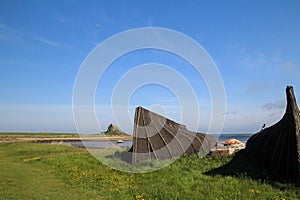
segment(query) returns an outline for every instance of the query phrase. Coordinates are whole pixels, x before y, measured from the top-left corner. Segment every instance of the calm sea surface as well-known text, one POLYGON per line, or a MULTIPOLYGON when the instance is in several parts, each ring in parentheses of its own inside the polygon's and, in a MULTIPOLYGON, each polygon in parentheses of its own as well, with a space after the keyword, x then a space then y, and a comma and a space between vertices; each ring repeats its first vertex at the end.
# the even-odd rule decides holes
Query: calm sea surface
MULTIPOLYGON (((119 147, 124 148, 132 146, 132 141, 125 141, 122 143, 117 143, 117 141, 85 141, 83 142, 79 141, 75 142, 65 142, 73 146, 79 147, 92 148, 100 148, 115 147, 119 147)), ((250 138, 251 134, 224 134, 216 135, 212 134, 212 136, 216 138, 218 142, 218 145, 221 145, 221 143, 226 141, 228 139, 234 138, 239 140, 244 143, 250 138)))
POLYGON ((132 141, 125 141, 122 143, 117 143, 117 141, 83 141, 85 142, 79 141, 75 141, 77 142, 72 141, 70 142, 64 142, 73 146, 84 148, 82 147, 94 149, 98 149, 112 147, 116 147, 125 148, 131 146, 132 146, 132 141))
POLYGON ((242 142, 246 144, 247 140, 254 134, 224 134, 216 135, 212 134, 212 136, 213 136, 217 139, 219 147, 223 142, 224 142, 229 139, 234 138, 241 141, 242 142))

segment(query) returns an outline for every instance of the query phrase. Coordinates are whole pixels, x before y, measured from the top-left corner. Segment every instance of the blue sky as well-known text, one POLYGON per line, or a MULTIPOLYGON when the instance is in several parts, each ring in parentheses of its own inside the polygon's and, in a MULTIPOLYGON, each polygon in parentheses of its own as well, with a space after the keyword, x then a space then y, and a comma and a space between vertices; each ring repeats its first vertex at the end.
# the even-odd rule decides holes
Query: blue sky
MULTIPOLYGON (((138 27, 162 27, 182 32, 195 40, 205 48, 218 67, 225 86, 227 111, 224 115, 225 119, 224 132, 237 133, 258 131, 264 122, 268 127, 281 118, 285 108, 285 86, 293 85, 298 100, 300 96, 300 5, 299 1, 104 1, 25 1, 1 0, 0 8, 0 131, 41 131, 72 132, 76 131, 72 113, 72 94, 77 72, 87 55, 101 42, 117 33, 138 27)), ((188 63, 172 54, 155 50, 145 50, 131 53, 118 59, 105 73, 99 84, 95 98, 98 120, 103 128, 111 122, 115 123, 110 111, 110 101, 113 88, 122 75, 135 66, 150 62, 161 63, 172 67, 185 76, 196 89, 196 95, 200 102, 201 124, 197 129, 206 132, 210 111, 210 95, 201 77, 195 75, 192 67, 188 63)), ((172 93, 166 88, 156 85, 147 85, 137 90, 129 100, 131 121, 134 113, 134 106, 142 105, 148 108, 156 104, 162 105, 167 111, 166 115, 175 120, 193 127, 194 120, 180 121, 178 102, 172 93)), ((123 131, 132 132, 132 124, 128 124, 123 131)))

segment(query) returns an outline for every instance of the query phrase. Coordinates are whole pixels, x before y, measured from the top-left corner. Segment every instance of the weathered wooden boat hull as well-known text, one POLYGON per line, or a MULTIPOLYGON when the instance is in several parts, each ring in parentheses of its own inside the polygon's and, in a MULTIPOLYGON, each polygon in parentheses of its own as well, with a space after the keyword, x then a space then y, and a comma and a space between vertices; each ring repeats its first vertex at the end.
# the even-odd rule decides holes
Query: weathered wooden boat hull
POLYGON ((283 179, 295 182, 300 183, 300 112, 297 106, 292 86, 288 86, 286 89, 287 103, 286 111, 283 117, 279 122, 272 126, 264 129, 252 136, 247 142, 245 151, 248 157, 257 164, 263 169, 268 170, 274 176, 283 179))
POLYGON ((145 109, 141 107, 136 108, 134 123, 134 128, 133 145, 131 149, 132 153, 132 163, 138 162, 142 160, 156 160, 167 159, 171 158, 178 157, 185 154, 190 155, 200 152, 208 153, 210 149, 217 146, 217 141, 213 137, 206 134, 192 132, 187 130, 186 127, 162 116, 145 109))

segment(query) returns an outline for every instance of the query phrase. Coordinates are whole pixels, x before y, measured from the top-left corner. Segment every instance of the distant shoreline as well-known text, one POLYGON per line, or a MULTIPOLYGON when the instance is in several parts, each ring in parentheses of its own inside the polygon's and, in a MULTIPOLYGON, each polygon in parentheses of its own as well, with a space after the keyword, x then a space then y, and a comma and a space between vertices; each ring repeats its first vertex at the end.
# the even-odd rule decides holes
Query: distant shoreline
POLYGON ((85 141, 104 141, 111 140, 109 141, 121 140, 126 141, 131 140, 134 138, 131 136, 96 136, 92 137, 50 137, 52 138, 48 137, 0 137, 0 143, 3 142, 45 142, 58 142, 85 141))
POLYGON ((217 135, 231 135, 246 136, 251 136, 255 134, 256 133, 222 133, 218 134, 207 134, 210 135, 214 136, 217 135))
MULTIPOLYGON (((7 142, 34 142, 38 143, 65 142, 87 141, 115 141, 119 140, 128 141, 134 140, 132 135, 124 135, 126 136, 116 135, 108 136, 101 134, 80 134, 82 135, 71 133, 23 133, 17 132, 19 133, 13 132, 10 133, 6 132, 7 133, 2 132, 1 134, 0 132, 0 143, 7 142)), ((207 135, 218 136, 231 136, 249 137, 253 135, 253 133, 243 133, 237 134, 224 133, 220 134, 209 134, 207 135)))

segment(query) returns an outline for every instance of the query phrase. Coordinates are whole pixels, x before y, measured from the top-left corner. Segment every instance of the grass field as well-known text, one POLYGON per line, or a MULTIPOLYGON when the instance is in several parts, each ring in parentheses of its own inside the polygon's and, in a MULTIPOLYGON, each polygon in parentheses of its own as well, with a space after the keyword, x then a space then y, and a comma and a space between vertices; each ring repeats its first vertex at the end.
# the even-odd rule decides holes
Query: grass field
MULTIPOLYGON (((298 188, 290 184, 271 182, 259 178, 259 173, 256 178, 252 178, 247 173, 239 171, 237 166, 235 166, 236 171, 228 169, 229 165, 232 161, 232 157, 218 158, 205 157, 200 160, 198 156, 186 157, 182 157, 170 165, 160 170, 153 172, 140 174, 136 174, 121 172, 110 168, 102 164, 84 149, 59 145, 26 143, 0 143, 0 195, 1 199, 112 199, 300 199, 300 192, 298 188), (229 171, 234 174, 225 175, 229 171)), ((243 163, 249 167, 250 163, 243 163)))

